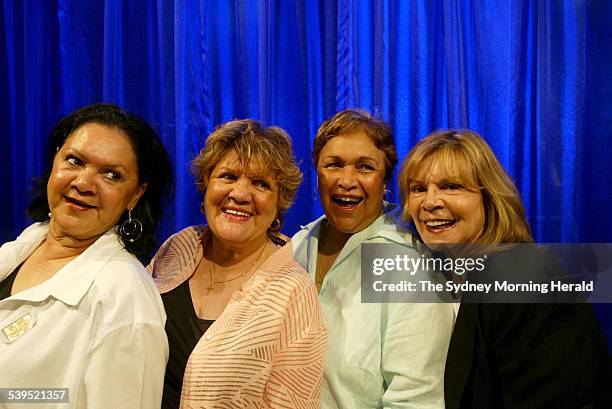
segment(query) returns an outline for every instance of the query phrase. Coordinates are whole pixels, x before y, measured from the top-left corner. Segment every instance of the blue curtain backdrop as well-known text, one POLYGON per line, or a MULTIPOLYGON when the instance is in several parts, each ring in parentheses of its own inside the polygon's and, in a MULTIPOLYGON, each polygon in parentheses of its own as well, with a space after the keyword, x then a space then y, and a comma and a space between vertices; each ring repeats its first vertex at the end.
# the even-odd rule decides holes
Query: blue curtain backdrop
MULTIPOLYGON (((612 196, 612 46, 612 2, 605 0, 480 1, 442 0, 234 1, 108 0, 3 0, 0 12, 0 60, 1 186, 5 196, 0 201, 0 242, 12 239, 29 222, 25 214, 30 179, 44 172, 47 133, 55 121, 79 106, 100 101, 112 101, 148 119, 160 133, 176 165, 176 196, 160 234, 162 239, 185 226, 200 222, 199 201, 187 168, 213 127, 232 118, 252 117, 287 128, 292 137, 306 177, 297 201, 287 216, 284 232, 291 235, 297 228, 321 214, 310 156, 312 142, 319 123, 345 107, 363 107, 388 120, 394 130, 400 156, 404 156, 417 140, 436 128, 471 127, 486 138, 522 192, 536 240, 544 242, 612 242, 612 217, 608 214, 612 196)), ((612 329, 612 317, 601 315, 612 329)))

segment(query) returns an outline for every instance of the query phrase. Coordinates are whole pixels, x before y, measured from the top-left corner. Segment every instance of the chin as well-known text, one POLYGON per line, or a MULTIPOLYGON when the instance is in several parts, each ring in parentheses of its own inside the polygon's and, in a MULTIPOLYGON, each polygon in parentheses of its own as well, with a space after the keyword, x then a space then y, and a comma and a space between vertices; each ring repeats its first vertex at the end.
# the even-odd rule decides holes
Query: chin
POLYGON ((352 234, 356 233, 361 230, 363 230, 359 228, 359 223, 353 221, 339 220, 330 220, 330 225, 335 229, 343 233, 348 234, 352 234))
POLYGON ((238 244, 247 240, 248 235, 246 233, 234 232, 218 232, 217 234, 213 233, 214 236, 219 239, 229 243, 238 244))

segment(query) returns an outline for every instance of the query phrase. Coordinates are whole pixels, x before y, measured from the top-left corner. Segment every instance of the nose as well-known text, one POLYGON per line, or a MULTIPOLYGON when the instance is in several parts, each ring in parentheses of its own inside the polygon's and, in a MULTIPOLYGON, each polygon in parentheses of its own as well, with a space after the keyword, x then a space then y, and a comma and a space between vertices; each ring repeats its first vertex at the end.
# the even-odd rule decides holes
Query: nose
POLYGON ((428 187, 423 199, 422 206, 425 210, 432 211, 436 209, 444 207, 444 203, 441 197, 441 193, 439 189, 433 186, 428 187))
POLYGON ((240 177, 236 182, 232 184, 232 187, 228 195, 228 197, 238 203, 244 203, 249 201, 252 194, 251 189, 251 185, 247 179, 248 178, 240 177))
POLYGON ((344 166, 340 171, 338 182, 338 186, 347 191, 353 189, 357 185, 356 170, 353 166, 344 166))
POLYGON ((95 179, 96 173, 94 169, 85 168, 81 169, 73 180, 71 186, 77 189, 79 193, 84 194, 95 194, 96 190, 96 186, 95 179))

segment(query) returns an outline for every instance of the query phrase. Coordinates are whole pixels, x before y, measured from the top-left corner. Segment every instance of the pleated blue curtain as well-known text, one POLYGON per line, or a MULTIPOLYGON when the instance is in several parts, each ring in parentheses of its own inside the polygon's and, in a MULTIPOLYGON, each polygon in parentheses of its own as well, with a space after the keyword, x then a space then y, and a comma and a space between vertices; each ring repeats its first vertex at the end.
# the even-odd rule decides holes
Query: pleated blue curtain
POLYGON ((284 231, 289 234, 321 214, 310 155, 316 129, 322 121, 344 107, 363 107, 389 121, 395 133, 399 154, 403 157, 417 140, 436 128, 470 127, 485 137, 519 186, 536 239, 543 242, 612 241, 612 218, 607 215, 612 196, 609 181, 612 175, 612 45, 609 24, 612 19, 612 3, 605 0, 479 1, 437 0, 386 1, 326 0, 263 1, 149 0, 2 0, 0 14, 0 119, 1 123, 0 178, 5 194, 0 203, 0 241, 12 239, 28 222, 25 212, 30 179, 44 172, 47 134, 55 120, 82 105, 100 101, 115 102, 149 120, 161 134, 176 167, 176 195, 160 233, 161 239, 187 225, 202 222, 199 203, 189 171, 189 162, 202 147, 205 138, 218 124, 234 118, 251 117, 286 128, 292 136, 305 176, 297 201, 287 216, 284 231))
POLYGON ((45 137, 54 121, 79 106, 98 101, 113 101, 147 118, 159 130, 176 164, 177 195, 161 236, 200 220, 198 201, 188 170, 190 159, 199 151, 206 135, 220 123, 234 118, 253 117, 285 127, 293 136, 297 155, 302 160, 305 179, 297 201, 287 218, 285 230, 289 233, 321 213, 310 158, 311 145, 319 123, 345 107, 363 107, 391 122, 402 157, 421 136, 442 127, 470 127, 485 136, 521 190, 536 238, 540 241, 609 241, 612 221, 602 216, 612 195, 605 186, 612 169, 610 158, 610 72, 611 48, 605 22, 612 8, 606 1, 498 1, 485 3, 464 1, 245 1, 192 1, 108 0, 6 1, 2 3, 1 51, 4 63, 1 68, 4 171, 1 177, 10 194, 2 204, 2 240, 8 239, 28 223, 24 213, 29 180, 44 171, 45 137))

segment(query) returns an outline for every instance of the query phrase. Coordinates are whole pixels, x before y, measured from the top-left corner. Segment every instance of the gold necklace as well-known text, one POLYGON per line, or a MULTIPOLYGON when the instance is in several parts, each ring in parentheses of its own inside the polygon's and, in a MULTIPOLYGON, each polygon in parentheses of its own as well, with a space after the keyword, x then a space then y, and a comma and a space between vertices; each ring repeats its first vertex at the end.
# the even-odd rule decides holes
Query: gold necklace
POLYGON ((209 271, 210 277, 209 285, 207 288, 208 291, 214 291, 214 284, 221 284, 233 281, 239 278, 243 277, 249 273, 254 270, 257 263, 261 257, 267 245, 267 240, 264 244, 259 254, 251 266, 248 270, 228 279, 215 281, 214 278, 215 263, 212 259, 212 255, 213 251, 212 246, 212 239, 211 237, 210 246, 210 251, 211 267, 209 271))

